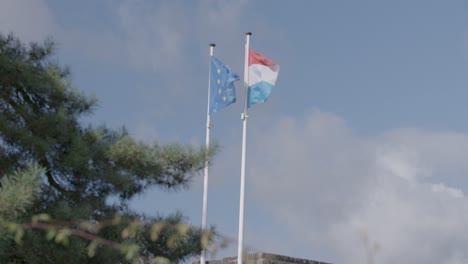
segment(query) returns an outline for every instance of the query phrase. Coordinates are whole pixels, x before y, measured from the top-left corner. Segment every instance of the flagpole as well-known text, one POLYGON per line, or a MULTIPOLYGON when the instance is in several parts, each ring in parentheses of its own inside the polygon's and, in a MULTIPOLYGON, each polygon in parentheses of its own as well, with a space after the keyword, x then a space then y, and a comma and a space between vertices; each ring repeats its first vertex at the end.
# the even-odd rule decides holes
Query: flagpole
POLYGON ((245 174, 246 152, 247 121, 248 116, 247 114, 248 104, 247 106, 248 94, 248 82, 249 78, 248 73, 249 47, 250 37, 252 33, 247 31, 246 36, 245 52, 244 75, 244 83, 245 97, 244 110, 241 116, 243 123, 242 151, 241 166, 241 176, 240 197, 239 216, 238 251, 237 264, 243 264, 243 247, 244 225, 244 213, 245 191, 245 174))
MULTIPOLYGON (((205 231, 207 227, 207 214, 208 192, 208 180, 209 168, 208 155, 205 160, 204 175, 204 181, 203 198, 202 221, 202 230, 205 231)), ((208 97, 207 110, 206 133, 206 151, 208 152, 210 145, 210 130, 211 126, 210 105, 210 94, 211 72, 211 59, 210 61, 208 83, 208 97)), ((200 260, 200 264, 205 264, 205 259, 206 251, 204 247, 201 253, 200 260)), ((213 43, 210 43, 210 57, 213 56, 214 47, 217 46, 213 43)))

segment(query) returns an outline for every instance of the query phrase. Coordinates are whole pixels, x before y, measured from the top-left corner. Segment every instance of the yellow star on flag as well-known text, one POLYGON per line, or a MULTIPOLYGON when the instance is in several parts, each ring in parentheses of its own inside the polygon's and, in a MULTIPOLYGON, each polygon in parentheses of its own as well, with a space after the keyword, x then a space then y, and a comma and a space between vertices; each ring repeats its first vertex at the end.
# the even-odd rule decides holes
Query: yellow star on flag
POLYGON ((221 80, 219 79, 218 78, 217 83, 220 84, 221 80))
POLYGON ((221 71, 218 67, 217 72, 219 75, 221 71))
POLYGON ((223 101, 226 101, 227 97, 226 99, 226 96, 223 96, 222 100, 223 98, 223 101))
POLYGON ((222 90, 220 87, 218 90, 219 95, 220 93, 221 95, 222 90))

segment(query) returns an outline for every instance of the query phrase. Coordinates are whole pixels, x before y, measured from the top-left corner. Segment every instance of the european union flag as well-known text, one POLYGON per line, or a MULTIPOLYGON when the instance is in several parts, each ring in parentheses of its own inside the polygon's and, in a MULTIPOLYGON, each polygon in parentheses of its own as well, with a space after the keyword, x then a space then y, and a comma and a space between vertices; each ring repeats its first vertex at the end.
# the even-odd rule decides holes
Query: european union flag
POLYGON ((210 113, 217 112, 235 102, 236 102, 236 96, 235 92, 234 81, 240 80, 239 76, 226 65, 218 59, 211 55, 210 90, 210 113))

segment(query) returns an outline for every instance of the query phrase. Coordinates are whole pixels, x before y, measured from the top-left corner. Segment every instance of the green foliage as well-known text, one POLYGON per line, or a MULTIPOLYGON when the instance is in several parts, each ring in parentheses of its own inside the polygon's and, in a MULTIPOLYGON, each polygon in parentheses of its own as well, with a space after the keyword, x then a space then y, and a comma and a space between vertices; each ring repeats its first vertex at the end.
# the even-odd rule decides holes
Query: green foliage
POLYGON ((134 140, 124 129, 116 130, 105 127, 84 126, 78 121, 82 116, 91 114, 97 103, 96 99, 84 95, 72 87, 69 70, 61 67, 52 59, 54 44, 48 39, 42 44, 31 43, 28 48, 12 35, 0 35, 0 182, 2 190, 21 190, 19 184, 26 183, 18 201, 11 202, 12 191, 0 195, 0 214, 8 214, 12 219, 0 218, 3 222, 0 233, 0 263, 132 263, 136 255, 147 261, 160 257, 176 262, 198 253, 207 240, 200 230, 185 226, 183 217, 178 214, 167 217, 146 217, 131 211, 127 205, 132 198, 152 186, 159 186, 163 189, 176 189, 187 185, 190 181, 203 167, 206 159, 210 158, 214 151, 177 144, 165 145, 156 144, 150 145, 134 140), (38 182, 43 182, 40 196, 36 189, 38 182), (38 166, 43 167, 43 173, 38 172, 38 166), (31 167, 31 163, 39 164, 31 167))
POLYGON ((76 237, 88 242, 85 249, 86 255, 81 254, 82 259, 77 262, 69 259, 68 263, 79 263, 87 258, 93 259, 97 256, 102 254, 102 249, 112 249, 121 254, 121 258, 118 263, 134 262, 139 263, 155 263, 171 261, 169 256, 190 254, 191 250, 199 250, 197 238, 201 237, 206 240, 211 239, 212 232, 198 233, 201 231, 181 222, 181 215, 177 214, 165 219, 131 219, 118 216, 111 220, 98 223, 93 223, 85 221, 78 224, 73 227, 56 223, 46 214, 32 216, 31 222, 19 224, 12 221, 6 221, 0 218, 0 232, 3 233, 0 243, 12 240, 19 246, 25 247, 24 242, 30 243, 32 238, 23 238, 32 230, 42 230, 45 238, 50 244, 55 243, 63 246, 61 250, 69 251, 70 241, 77 242, 76 237), (161 252, 163 255, 144 254, 143 248, 149 253, 154 246, 161 247, 151 252, 161 252), (113 235, 115 240, 105 239, 106 233, 113 235), (117 236, 119 232, 121 240, 117 236))
POLYGON ((41 169, 36 165, 29 165, 23 170, 18 170, 10 175, 3 176, 0 180, 0 217, 6 219, 13 219, 24 212, 32 205, 40 191, 40 179, 41 169))

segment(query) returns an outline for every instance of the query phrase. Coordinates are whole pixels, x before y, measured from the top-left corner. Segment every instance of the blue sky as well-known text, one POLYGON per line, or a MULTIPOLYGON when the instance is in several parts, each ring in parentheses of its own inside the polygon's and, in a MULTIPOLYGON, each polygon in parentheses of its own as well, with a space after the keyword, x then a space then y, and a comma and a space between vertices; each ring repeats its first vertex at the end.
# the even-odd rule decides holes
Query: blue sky
MULTIPOLYGON (((468 124, 466 120, 468 91, 468 11, 465 1, 402 0, 380 1, 297 0, 293 1, 241 0, 158 1, 140 0, 67 1, 51 0, 0 0, 0 32, 13 31, 25 41, 40 41, 49 34, 58 42, 57 60, 72 68, 72 81, 81 91, 98 96, 101 104, 93 116, 86 118, 82 122, 128 128, 132 135, 144 141, 204 143, 206 115, 209 42, 216 42, 215 55, 243 76, 244 32, 252 31, 251 47, 278 63, 281 68, 276 86, 269 101, 253 107, 249 114, 245 240, 250 252, 263 251, 339 263, 467 263, 468 178, 468 124)), ((241 102, 213 115, 212 138, 223 146, 213 162, 210 175, 208 222, 235 241, 237 235, 241 142, 241 102)), ((168 214, 180 208, 192 224, 199 225, 201 221, 202 184, 201 177, 196 178, 188 190, 166 193, 155 188, 133 202, 134 209, 150 214, 157 212, 168 214)), ((216 258, 236 255, 236 244, 233 240, 228 248, 217 253, 216 258)), ((238 102, 244 101, 240 81, 237 85, 238 102)))

